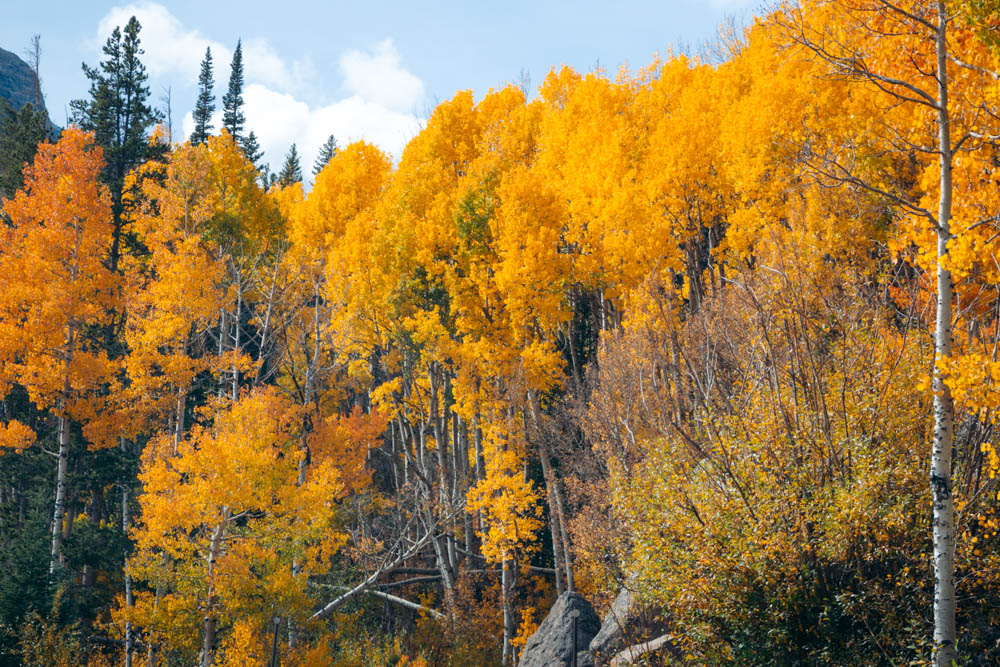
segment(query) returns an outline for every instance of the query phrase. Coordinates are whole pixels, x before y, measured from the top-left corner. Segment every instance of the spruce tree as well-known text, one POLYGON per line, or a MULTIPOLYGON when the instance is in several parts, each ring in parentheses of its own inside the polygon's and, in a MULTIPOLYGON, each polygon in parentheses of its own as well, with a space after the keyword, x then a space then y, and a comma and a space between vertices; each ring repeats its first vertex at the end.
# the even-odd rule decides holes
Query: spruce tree
POLYGON ((286 187, 302 180, 302 173, 296 145, 292 144, 291 148, 288 153, 283 167, 278 177, 277 182, 279 186, 286 187))
POLYGON ((111 192, 114 229, 108 262, 111 271, 117 271, 124 241, 127 202, 139 199, 123 197, 126 177, 136 166, 165 152, 166 146, 147 141, 149 132, 162 116, 149 103, 148 75, 140 57, 143 53, 140 44, 139 34, 141 27, 134 15, 127 23, 123 31, 116 27, 103 48, 104 59, 96 69, 83 64, 84 73, 90 81, 90 99, 72 101, 73 121, 85 130, 94 132, 96 143, 102 147, 107 164, 101 177, 111 192))
POLYGON ((210 47, 208 47, 201 65, 201 69, 199 77, 199 93, 193 113, 195 127, 190 137, 190 141, 194 145, 205 143, 213 128, 210 118, 215 110, 214 80, 212 55, 210 47))
POLYGON ((278 178, 277 174, 271 171, 269 163, 264 163, 259 168, 259 181, 263 190, 267 191, 276 185, 278 178))
POLYGON ((242 96, 244 80, 241 40, 239 40, 233 56, 227 93, 223 98, 223 113, 222 124, 239 146, 242 142, 245 120, 243 109, 244 100, 242 96))
POLYGON ((242 140, 241 145, 242 150, 247 160, 260 172, 261 168, 260 161, 265 153, 261 149, 257 138, 254 132, 250 130, 250 133, 242 140))
POLYGON ((26 104, 18 111, 11 107, 6 100, 0 100, 0 197, 11 199, 15 192, 23 186, 23 169, 25 164, 33 161, 38 144, 48 138, 48 115, 44 109, 36 111, 32 104, 26 104))
POLYGON ((321 147, 313 168, 313 176, 316 177, 337 153, 338 147, 335 136, 331 134, 325 143, 321 147))

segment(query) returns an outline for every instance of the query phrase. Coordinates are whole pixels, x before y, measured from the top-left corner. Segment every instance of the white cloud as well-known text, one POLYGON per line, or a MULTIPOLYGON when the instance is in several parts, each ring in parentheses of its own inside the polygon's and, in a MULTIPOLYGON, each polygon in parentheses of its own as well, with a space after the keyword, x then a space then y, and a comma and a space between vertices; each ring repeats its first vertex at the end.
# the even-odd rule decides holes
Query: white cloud
MULTIPOLYGON (((291 91, 301 90, 310 86, 316 73, 309 58, 299 59, 289 63, 282 59, 272 46, 263 38, 252 37, 243 40, 242 44, 245 80, 250 83, 261 83, 280 90, 291 91)), ((228 82, 230 57, 226 59, 225 80, 228 82)))
MULTIPOLYGON (((353 50, 344 53, 337 62, 348 97, 323 105, 308 104, 302 97, 319 98, 316 70, 308 56, 292 61, 285 59, 263 38, 250 37, 243 40, 246 85, 243 94, 247 130, 254 130, 265 153, 264 160, 275 170, 279 170, 292 143, 297 144, 304 173, 310 181, 312 167, 319 148, 333 133, 341 146, 360 139, 372 142, 398 160, 406 142, 420 130, 423 120, 416 114, 425 101, 423 81, 403 67, 400 56, 391 39, 382 40, 367 51, 353 50)), ((159 3, 145 0, 111 9, 99 23, 97 34, 90 46, 97 51, 115 26, 123 26, 133 14, 142 24, 141 40, 145 53, 143 60, 151 76, 151 83, 167 83, 171 77, 179 77, 189 87, 195 86, 205 47, 212 47, 219 107, 228 78, 231 50, 194 29, 186 26, 159 3)), ((188 136, 193 129, 193 116, 188 112, 182 120, 183 137, 188 136)), ((212 117, 215 131, 221 126, 221 110, 212 117)))
POLYGON ((320 147, 332 133, 341 146, 362 139, 375 144, 396 158, 400 156, 405 143, 422 128, 422 120, 415 115, 393 110, 357 95, 324 106, 312 107, 290 95, 272 90, 262 85, 256 84, 247 87, 244 93, 247 127, 254 130, 265 153, 264 159, 275 170, 280 169, 287 151, 293 142, 297 145, 304 173, 308 178, 320 147))
POLYGON ((98 53, 115 27, 124 28, 131 16, 135 16, 141 25, 140 40, 144 53, 142 60, 152 78, 177 74, 192 82, 196 82, 206 47, 211 47, 215 64, 216 77, 219 81, 220 63, 228 63, 231 58, 231 51, 219 43, 208 39, 195 29, 188 29, 162 5, 154 2, 140 2, 112 8, 99 22, 96 35, 90 45, 98 53))
MULTIPOLYGON (((99 22, 97 32, 90 44, 92 50, 99 51, 115 27, 124 27, 131 16, 136 16, 142 27, 140 38, 144 52, 143 61, 152 77, 177 76, 185 85, 194 85, 200 71, 200 64, 208 46, 212 50, 216 86, 221 92, 228 81, 233 48, 206 37, 199 30, 187 27, 163 5, 149 0, 138 2, 112 8, 99 22)), ((314 69, 308 58, 287 63, 264 38, 250 37, 242 41, 245 81, 249 83, 262 83, 280 90, 291 91, 305 87, 314 74, 314 69)))
POLYGON ((354 95, 396 111, 413 111, 424 99, 424 86, 420 79, 401 67, 399 55, 391 39, 386 39, 376 45, 372 53, 352 50, 343 54, 339 61, 347 89, 354 95))
MULTIPOLYGON (((297 145, 304 175, 310 180, 313 165, 321 145, 334 133, 341 147, 357 140, 365 140, 378 146, 395 158, 399 158, 408 140, 420 131, 423 121, 415 115, 391 110, 374 102, 355 96, 323 106, 313 107, 289 94, 273 90, 261 84, 251 84, 244 91, 246 127, 254 131, 265 154, 263 160, 275 171, 280 170, 288 150, 293 143, 297 145)), ((193 115, 189 112, 183 119, 184 136, 188 136, 194 127, 193 115)), ((221 126, 221 111, 216 111, 212 120, 216 130, 221 126)))

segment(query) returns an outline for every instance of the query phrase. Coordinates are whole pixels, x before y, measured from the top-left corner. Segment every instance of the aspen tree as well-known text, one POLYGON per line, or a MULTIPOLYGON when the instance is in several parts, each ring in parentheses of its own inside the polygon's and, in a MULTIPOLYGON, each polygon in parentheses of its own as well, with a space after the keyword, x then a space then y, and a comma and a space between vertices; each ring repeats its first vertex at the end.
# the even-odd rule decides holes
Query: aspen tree
MULTIPOLYGON (((93 328, 104 324, 111 311, 120 305, 120 280, 105 264, 113 231, 110 194, 97 180, 104 165, 102 150, 93 145, 93 135, 72 128, 65 131, 58 144, 41 144, 33 165, 25 173, 25 188, 3 205, 13 224, 3 229, 0 250, 0 272, 4 284, 19 286, 5 291, 0 307, 0 388, 5 395, 13 383, 22 385, 37 408, 50 411, 57 422, 56 489, 53 515, 50 575, 61 567, 72 425, 79 424, 92 447, 117 445, 116 439, 105 440, 112 425, 103 423, 101 386, 110 380, 114 366, 101 346, 90 337, 93 328)), ((36 442, 36 433, 16 421, 3 425, 4 445, 23 448, 36 442)))

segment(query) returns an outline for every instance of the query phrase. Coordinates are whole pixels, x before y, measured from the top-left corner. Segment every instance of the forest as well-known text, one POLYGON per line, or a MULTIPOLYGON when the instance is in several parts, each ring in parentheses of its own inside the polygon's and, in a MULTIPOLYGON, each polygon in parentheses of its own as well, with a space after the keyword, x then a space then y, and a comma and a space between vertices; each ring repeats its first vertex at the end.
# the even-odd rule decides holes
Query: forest
MULTIPOLYGON (((654 617, 660 648, 613 664, 868 665, 994 665, 1000 663, 1000 449, 995 438, 1000 387, 1000 2, 991 0, 797 0, 740 25, 727 23, 702 54, 668 53, 635 71, 553 69, 535 90, 512 84, 479 97, 465 90, 438 105, 397 161, 366 142, 324 145, 308 193, 294 146, 277 174, 265 165, 242 112, 243 60, 238 47, 230 64, 221 127, 213 127, 215 65, 206 52, 192 136, 175 138, 150 98, 138 20, 114 30, 99 64, 85 67, 91 94, 73 104, 72 125, 53 137, 43 110, 5 108, 0 117, 0 665, 338 665, 524 665, 549 611, 576 595, 602 619, 625 589, 654 617)), ((573 665, 610 663, 585 644, 571 646, 573 665)))

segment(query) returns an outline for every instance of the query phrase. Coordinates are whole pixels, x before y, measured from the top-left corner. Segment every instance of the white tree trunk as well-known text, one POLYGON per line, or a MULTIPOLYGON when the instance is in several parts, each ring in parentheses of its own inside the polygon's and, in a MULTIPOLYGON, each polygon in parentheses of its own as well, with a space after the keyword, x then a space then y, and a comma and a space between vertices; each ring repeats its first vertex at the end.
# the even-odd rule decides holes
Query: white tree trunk
MULTIPOLYGON (((64 414, 59 417, 58 426, 58 453, 56 491, 52 528, 52 538, 49 575, 54 574, 57 568, 61 566, 61 550, 64 518, 65 514, 66 486, 68 467, 68 419, 64 414)), ((64 410, 65 400, 60 400, 60 411, 64 410)))
POLYGON ((65 352, 63 361, 64 367, 63 386, 57 407, 59 413, 58 422, 58 450, 56 492, 54 507, 52 529, 52 538, 49 573, 51 577, 62 563, 61 551, 65 513, 69 442, 68 433, 69 424, 66 412, 70 388, 70 380, 69 369, 73 354, 74 333, 72 325, 67 332, 65 352))
POLYGON ((199 663, 200 667, 210 667, 214 659, 214 653, 216 642, 217 621, 214 608, 216 595, 216 588, 214 584, 215 570, 215 563, 220 553, 226 525, 229 519, 229 508, 224 508, 222 519, 214 531, 210 542, 207 572, 208 588, 205 615, 203 619, 203 641, 199 663))
MULTIPOLYGON (((124 667, 132 667, 133 661, 134 638, 131 621, 126 621, 125 628, 124 667)), ((122 485, 121 508, 122 513, 121 522, 123 534, 128 535, 129 525, 129 492, 126 480, 122 485)), ((127 555, 124 566, 124 587, 126 607, 130 612, 134 604, 130 568, 127 555)), ((120 441, 121 452, 126 453, 126 444, 123 437, 120 441)))
POLYGON ((940 163, 940 182, 937 251, 937 308, 935 332, 935 366, 933 379, 934 439, 931 461, 930 478, 933 504, 932 517, 933 528, 934 608, 934 662, 939 667, 950 667, 956 659, 956 606, 954 572, 955 548, 955 520, 952 490, 952 459, 954 408, 951 394, 936 364, 952 354, 952 317, 953 287, 951 274, 944 265, 950 233, 950 223, 952 200, 952 151, 948 102, 947 55, 947 10, 945 0, 937 0, 938 20, 936 44, 938 84, 938 144, 940 163))
POLYGON ((502 651, 502 660, 501 664, 505 667, 510 664, 513 664, 512 645, 515 630, 510 598, 512 585, 511 584, 512 576, 510 559, 505 556, 502 561, 501 580, 501 595, 502 599, 504 631, 502 651))

